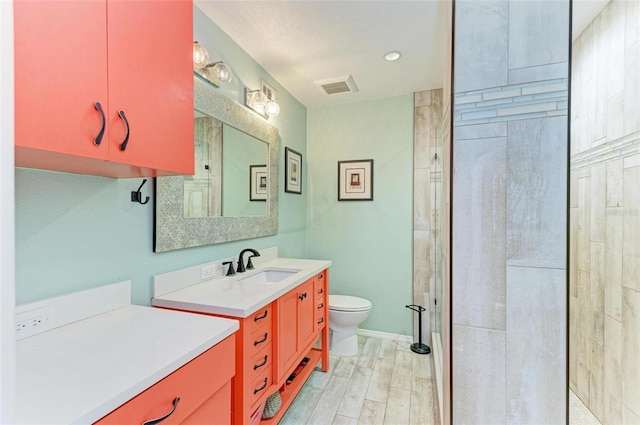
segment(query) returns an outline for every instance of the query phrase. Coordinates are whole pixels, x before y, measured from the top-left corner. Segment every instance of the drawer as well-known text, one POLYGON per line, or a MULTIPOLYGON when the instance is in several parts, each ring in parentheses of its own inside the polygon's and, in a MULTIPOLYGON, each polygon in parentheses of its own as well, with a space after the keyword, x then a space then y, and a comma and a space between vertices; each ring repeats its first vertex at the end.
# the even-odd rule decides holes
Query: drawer
POLYGON ((255 312, 244 320, 246 334, 251 335, 266 324, 272 323, 273 310, 271 303, 255 312))
POLYGON ((318 299, 324 298, 326 289, 325 280, 326 271, 322 271, 324 272, 318 273, 314 279, 314 292, 317 300, 318 299))
POLYGON ((264 370, 251 384, 246 387, 245 392, 245 397, 248 406, 253 406, 261 397, 266 396, 272 383, 272 372, 271 365, 269 365, 267 370, 264 370))
POLYGON ((252 382, 256 379, 262 374, 271 368, 273 357, 272 344, 268 343, 263 349, 258 351, 249 361, 246 367, 248 382, 252 382))
POLYGON ((140 423, 159 418, 169 413, 174 406, 173 400, 180 398, 172 415, 163 421, 163 425, 178 424, 184 421, 228 382, 233 378, 235 367, 235 336, 232 335, 166 377, 95 423, 100 425, 111 424, 140 423))
POLYGON ((325 325, 327 320, 325 313, 325 309, 323 308, 321 309, 316 309, 314 316, 314 329, 318 330, 319 329, 325 325))
POLYGON ((258 351, 263 349, 267 345, 271 344, 273 338, 273 334, 272 330, 271 323, 268 323, 263 326, 257 329, 250 336, 246 346, 246 350, 252 355, 258 351))

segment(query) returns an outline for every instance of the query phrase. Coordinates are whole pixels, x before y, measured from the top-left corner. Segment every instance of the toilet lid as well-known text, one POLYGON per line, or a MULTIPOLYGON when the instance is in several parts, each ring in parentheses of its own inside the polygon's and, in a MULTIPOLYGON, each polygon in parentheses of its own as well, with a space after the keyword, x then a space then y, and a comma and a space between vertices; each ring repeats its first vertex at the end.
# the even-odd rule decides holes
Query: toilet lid
POLYGON ((371 309, 372 305, 370 301, 362 298, 352 296, 340 295, 333 295, 329 294, 329 309, 339 311, 365 311, 371 309))

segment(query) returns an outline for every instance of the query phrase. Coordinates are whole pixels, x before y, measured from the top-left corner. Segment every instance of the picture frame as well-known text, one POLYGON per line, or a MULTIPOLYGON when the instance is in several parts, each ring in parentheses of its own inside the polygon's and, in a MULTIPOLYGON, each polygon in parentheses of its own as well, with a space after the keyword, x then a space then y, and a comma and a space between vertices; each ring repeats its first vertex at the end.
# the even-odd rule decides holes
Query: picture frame
POLYGON ((302 154, 285 146, 285 192, 297 194, 302 194, 302 154))
POLYGON ((265 163, 261 165, 250 165, 250 201, 266 201, 267 197, 268 189, 268 169, 265 163))
POLYGON ((373 159, 366 160, 354 160, 338 161, 338 201, 373 201, 373 159))

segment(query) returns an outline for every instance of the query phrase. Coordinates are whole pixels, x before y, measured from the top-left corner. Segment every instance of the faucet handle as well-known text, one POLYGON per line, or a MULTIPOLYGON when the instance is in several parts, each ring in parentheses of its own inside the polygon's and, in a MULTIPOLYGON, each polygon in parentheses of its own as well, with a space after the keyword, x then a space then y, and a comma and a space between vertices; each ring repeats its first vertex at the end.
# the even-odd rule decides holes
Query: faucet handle
POLYGON ((250 257, 249 255, 248 261, 246 267, 247 270, 252 269, 254 269, 254 265, 252 263, 252 258, 255 257, 260 256, 258 255, 251 255, 250 257))
POLYGON ((231 276, 236 274, 236 273, 233 266, 233 261, 227 261, 222 263, 223 266, 229 264, 229 266, 226 276, 231 276))

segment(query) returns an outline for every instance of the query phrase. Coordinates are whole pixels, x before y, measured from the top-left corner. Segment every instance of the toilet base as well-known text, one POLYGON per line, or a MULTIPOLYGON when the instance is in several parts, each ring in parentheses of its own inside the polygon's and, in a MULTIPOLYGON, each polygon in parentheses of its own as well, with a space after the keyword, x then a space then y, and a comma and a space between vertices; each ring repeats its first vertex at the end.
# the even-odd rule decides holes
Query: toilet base
POLYGON ((358 336, 355 329, 351 330, 353 331, 338 330, 333 329, 332 332, 330 347, 330 354, 340 356, 355 356, 358 352, 358 336))

